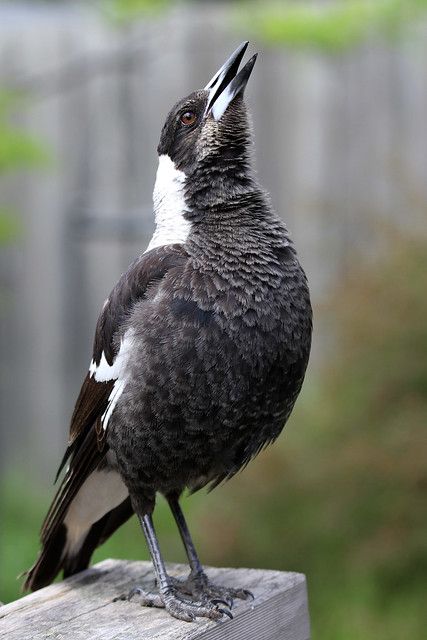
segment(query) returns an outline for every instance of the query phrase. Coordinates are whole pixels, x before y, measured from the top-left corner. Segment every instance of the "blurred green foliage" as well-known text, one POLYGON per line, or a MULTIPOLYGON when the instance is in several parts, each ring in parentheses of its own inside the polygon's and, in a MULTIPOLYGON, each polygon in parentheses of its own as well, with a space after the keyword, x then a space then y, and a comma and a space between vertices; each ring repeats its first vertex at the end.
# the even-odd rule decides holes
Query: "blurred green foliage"
POLYGON ((23 230, 19 218, 16 214, 12 213, 11 209, 5 208, 0 208, 0 245, 8 245, 16 242, 21 235, 23 230))
MULTIPOLYGON (((203 561, 218 565, 253 566, 301 571, 307 573, 314 640, 363 640, 371 636, 379 640, 420 640, 425 637, 424 618, 427 593, 427 513, 425 507, 427 492, 427 322, 427 242, 399 242, 386 262, 355 271, 341 286, 323 313, 339 330, 338 354, 317 379, 309 379, 285 434, 279 441, 255 460, 245 472, 207 496, 203 491, 182 502, 203 561)), ((18 596, 18 584, 13 578, 33 561, 37 548, 37 530, 51 497, 23 486, 22 473, 19 481, 12 478, 5 487, 5 520, 0 595, 5 601, 18 596)), ((148 558, 143 538, 134 518, 95 554, 95 561, 108 557, 148 558)), ((184 561, 184 553, 164 501, 159 499, 156 519, 164 553, 169 560, 184 561)))
POLYGON ((250 2, 238 11, 238 23, 251 33, 268 44, 316 48, 329 53, 341 51, 360 43, 371 35, 383 35, 390 36, 398 34, 404 25, 415 19, 427 10, 427 0, 333 0, 329 2, 300 2, 293 0, 278 2, 274 0, 263 3, 250 2))
POLYGON ((155 14, 164 9, 171 4, 173 0, 102 0, 98 5, 103 15, 114 24, 121 26, 125 26, 140 18, 155 14))
POLYGON ((25 104, 25 99, 22 95, 8 90, 0 90, 0 175, 19 169, 30 168, 37 166, 46 162, 49 156, 46 149, 40 141, 24 132, 17 126, 11 123, 12 115, 13 111, 25 104))
MULTIPOLYGON (((25 104, 25 98, 17 93, 0 88, 0 179, 6 174, 20 170, 35 168, 46 164, 50 158, 47 149, 40 141, 24 132, 16 125, 11 124, 13 111, 25 104)), ((0 244, 8 244, 17 240, 22 231, 18 214, 1 201, 0 206, 0 244)))

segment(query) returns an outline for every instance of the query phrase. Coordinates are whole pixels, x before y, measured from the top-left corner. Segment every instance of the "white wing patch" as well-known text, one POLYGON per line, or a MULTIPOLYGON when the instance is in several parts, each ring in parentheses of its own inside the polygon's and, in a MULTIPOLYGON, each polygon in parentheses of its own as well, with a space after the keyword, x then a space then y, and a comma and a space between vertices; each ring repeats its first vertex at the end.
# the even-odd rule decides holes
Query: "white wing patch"
POLYGON ((106 359, 104 352, 102 352, 101 359, 98 365, 92 360, 89 367, 90 377, 94 377, 97 382, 106 382, 112 380, 117 379, 119 370, 118 365, 118 361, 120 354, 121 348, 116 358, 110 366, 106 359))
POLYGON ((185 243, 190 231, 191 223, 185 219, 184 214, 188 209, 185 198, 185 184, 186 176, 184 172, 176 169, 175 165, 168 155, 160 155, 153 195, 153 199, 156 228, 152 238, 145 252, 157 247, 177 243, 185 243))
POLYGON ((101 418, 103 429, 106 430, 109 421, 115 407, 127 383, 129 373, 127 366, 133 343, 133 332, 130 328, 125 334, 121 342, 119 351, 111 366, 108 364, 103 351, 100 362, 98 366, 92 359, 89 369, 90 377, 94 377, 97 382, 105 382, 115 380, 113 388, 109 396, 107 407, 101 418))
POLYGON ((113 388, 109 396, 107 408, 101 417, 102 426, 104 431, 107 429, 108 423, 115 407, 119 399, 122 394, 126 384, 126 379, 118 379, 115 383, 113 388))

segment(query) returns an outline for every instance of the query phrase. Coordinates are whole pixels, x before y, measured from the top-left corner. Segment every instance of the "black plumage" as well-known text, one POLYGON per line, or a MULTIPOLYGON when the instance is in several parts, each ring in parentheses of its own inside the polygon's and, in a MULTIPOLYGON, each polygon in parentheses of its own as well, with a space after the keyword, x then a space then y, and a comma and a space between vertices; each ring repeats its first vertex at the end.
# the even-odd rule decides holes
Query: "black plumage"
POLYGON ((27 575, 26 588, 34 589, 49 583, 62 568, 67 576, 86 567, 94 549, 134 512, 138 515, 150 549, 159 585, 159 596, 141 594, 142 603, 165 607, 175 616, 189 621, 199 614, 218 619, 224 612, 214 598, 247 597, 246 593, 209 584, 196 555, 177 500, 186 488, 193 491, 207 485, 212 487, 234 475, 265 446, 277 438, 291 412, 303 381, 310 349, 312 323, 309 293, 305 276, 288 233, 256 179, 251 166, 251 136, 242 94, 256 58, 237 73, 247 42, 237 50, 203 91, 196 92, 178 103, 167 117, 158 148, 161 163, 154 197, 159 229, 154 246, 137 259, 117 283, 105 304, 97 324, 91 368, 83 384, 71 422, 69 444, 61 466, 69 466, 42 529, 42 554, 27 575), (151 516, 159 491, 168 499, 187 550, 191 571, 188 580, 179 584, 167 575, 156 540, 151 516))

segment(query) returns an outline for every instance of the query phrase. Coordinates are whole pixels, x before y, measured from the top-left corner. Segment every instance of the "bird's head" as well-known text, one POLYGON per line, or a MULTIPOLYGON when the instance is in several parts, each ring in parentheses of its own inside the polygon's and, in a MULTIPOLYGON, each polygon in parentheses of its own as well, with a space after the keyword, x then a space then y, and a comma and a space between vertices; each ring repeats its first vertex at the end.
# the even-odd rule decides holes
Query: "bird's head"
POLYGON ((172 162, 175 169, 183 172, 187 176, 191 176, 198 167, 212 165, 216 162, 222 164, 244 157, 246 148, 251 140, 243 97, 244 90, 256 60, 256 53, 239 72, 240 64, 249 42, 243 42, 216 73, 203 90, 195 91, 177 103, 168 114, 162 131, 158 149, 159 156, 168 158, 167 162, 172 162))
POLYGON ((256 59, 255 54, 239 72, 238 68, 248 45, 246 41, 235 51, 204 88, 191 94, 177 103, 168 115, 162 131, 158 148, 159 163, 153 195, 156 230, 148 249, 167 244, 185 242, 195 222, 212 218, 231 197, 246 193, 251 183, 248 148, 251 137, 242 96, 256 59))

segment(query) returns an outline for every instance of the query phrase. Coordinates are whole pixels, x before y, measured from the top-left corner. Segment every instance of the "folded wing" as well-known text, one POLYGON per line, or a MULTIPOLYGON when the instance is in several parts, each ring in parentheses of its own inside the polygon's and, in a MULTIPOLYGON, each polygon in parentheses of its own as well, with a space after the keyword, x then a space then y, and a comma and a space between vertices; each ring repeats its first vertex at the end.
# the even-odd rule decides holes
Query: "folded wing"
POLYGON ((70 575, 86 567, 95 548, 100 544, 133 514, 127 490, 117 472, 108 465, 108 447, 105 436, 107 432, 109 419, 122 390, 127 350, 131 348, 131 341, 125 331, 125 320, 135 304, 145 298, 148 289, 156 286, 172 268, 180 268, 188 258, 181 245, 170 245, 153 249, 136 260, 122 276, 106 301, 98 320, 95 335, 92 360, 78 397, 71 420, 68 446, 58 471, 57 477, 67 464, 67 469, 43 524, 41 532, 42 549, 39 558, 26 575, 24 589, 34 590, 49 584, 62 568, 65 575, 70 575))

